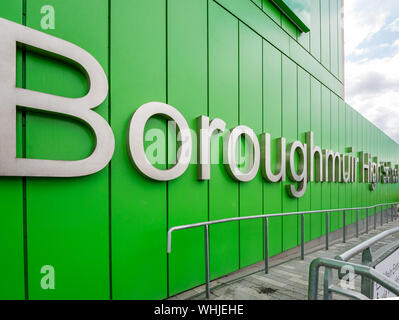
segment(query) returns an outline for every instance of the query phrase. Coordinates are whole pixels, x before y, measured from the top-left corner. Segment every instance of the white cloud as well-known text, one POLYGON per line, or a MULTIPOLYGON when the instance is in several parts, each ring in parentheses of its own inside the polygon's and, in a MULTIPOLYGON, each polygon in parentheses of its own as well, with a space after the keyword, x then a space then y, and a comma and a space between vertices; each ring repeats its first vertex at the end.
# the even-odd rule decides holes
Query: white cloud
POLYGON ((399 18, 395 19, 392 23, 389 24, 387 28, 392 31, 394 32, 398 32, 399 30, 399 18))
POLYGON ((395 19, 393 23, 388 24, 387 20, 393 8, 397 9, 399 1, 395 0, 376 1, 372 0, 347 0, 345 4, 345 51, 347 58, 350 54, 351 58, 346 60, 345 70, 346 99, 348 103, 399 143, 399 38, 391 43, 385 43, 372 47, 367 47, 366 42, 378 33, 390 32, 399 27, 399 19, 395 19), (373 51, 378 47, 386 49, 389 53, 385 57, 373 58, 373 51))
POLYGON ((355 53, 360 48, 357 48, 361 43, 370 38, 382 29, 386 24, 386 20, 389 14, 387 8, 382 5, 380 1, 370 0, 349 0, 344 2, 345 26, 345 51, 347 55, 355 53))
POLYGON ((399 127, 398 123, 399 117, 399 73, 395 72, 399 69, 399 52, 392 57, 388 57, 363 61, 349 62, 346 65, 346 99, 348 103, 383 130, 390 136, 399 142, 399 127))

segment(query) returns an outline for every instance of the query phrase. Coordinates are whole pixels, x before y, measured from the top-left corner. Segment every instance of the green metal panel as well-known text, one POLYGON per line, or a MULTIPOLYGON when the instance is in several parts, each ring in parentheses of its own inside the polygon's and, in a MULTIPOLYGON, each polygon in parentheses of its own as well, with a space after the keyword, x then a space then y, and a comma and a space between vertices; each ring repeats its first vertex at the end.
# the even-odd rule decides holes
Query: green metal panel
MULTIPOLYGON (((282 63, 282 136, 286 138, 288 143, 296 141, 298 136, 297 107, 297 65, 289 59, 283 56, 282 63)), ((287 217, 283 217, 283 250, 291 249, 297 245, 297 216, 289 216, 287 217)), ((298 208, 298 200, 289 197, 286 191, 286 187, 293 183, 288 180, 283 183, 283 204, 282 206, 283 212, 295 212, 298 208)))
MULTIPOLYGON (((379 134, 378 136, 379 131, 377 127, 374 125, 373 124, 372 136, 373 140, 372 143, 374 144, 373 151, 374 156, 378 158, 378 162, 380 161, 379 152, 379 134)), ((381 185, 377 184, 377 187, 374 193, 373 203, 381 203, 380 198, 380 186, 381 185)), ((374 210, 373 213, 374 215, 374 210)))
MULTIPOLYGON (((365 127, 364 129, 365 133, 365 143, 364 141, 365 147, 364 146, 365 152, 366 152, 370 153, 372 157, 373 156, 373 152, 372 147, 369 143, 371 142, 371 129, 370 122, 366 119, 364 117, 365 125, 364 123, 365 127)), ((367 183, 363 185, 363 202, 367 205, 369 205, 373 199, 374 193, 375 192, 370 192, 369 185, 371 184, 367 183)), ((367 211, 365 213, 367 216, 367 211)))
MULTIPOLYGON (((386 135, 383 131, 382 133, 382 140, 386 143, 383 143, 383 159, 387 159, 383 161, 389 161, 389 153, 388 140, 386 135)), ((389 199, 390 198, 389 193, 389 186, 388 184, 384 184, 383 187, 383 193, 385 197, 389 199)), ((384 209, 386 209, 385 207, 384 209)), ((384 222, 385 224, 385 221, 384 222)))
POLYGON ((281 25, 284 30, 293 38, 296 40, 297 38, 297 29, 295 25, 284 15, 282 15, 282 23, 281 25))
MULTIPOLYGON (((374 158, 377 156, 378 152, 377 129, 375 125, 373 123, 369 122, 369 142, 371 149, 372 156, 372 160, 374 163, 374 158)), ((379 188, 378 184, 376 190, 374 190, 369 198, 369 204, 372 205, 379 202, 377 189, 379 188)), ((373 210, 369 213, 373 215, 374 215, 374 210, 373 210)))
MULTIPOLYGON (((272 142, 271 153, 271 157, 272 169, 275 170, 276 162, 276 140, 282 136, 282 107, 281 103, 282 97, 282 56, 280 52, 267 42, 263 41, 263 99, 264 131, 270 133, 272 142)), ((282 195, 284 191, 282 187, 282 183, 270 183, 264 182, 264 203, 265 213, 278 213, 282 212, 282 195)), ((282 251, 282 217, 270 218, 269 235, 270 239, 269 244, 269 250, 271 256, 278 254, 282 251)))
MULTIPOLYGON (((331 150, 331 93, 329 89, 322 85, 322 141, 321 145, 323 150, 327 149, 331 150)), ((322 209, 329 209, 331 206, 331 194, 332 182, 326 182, 324 181, 322 185, 322 209)), ((325 215, 324 212, 321 216, 323 220, 322 221, 322 226, 324 226, 325 215)), ((322 227, 322 235, 326 234, 325 229, 326 228, 322 227)), ((325 166, 322 167, 325 168, 325 166)))
MULTIPOLYGON (((87 177, 67 179, 28 178, 26 187, 28 275, 29 285, 29 299, 108 299, 110 295, 109 278, 108 167, 100 172, 87 177), (56 290, 42 290, 40 283, 42 275, 40 271, 43 265, 50 265, 54 267, 56 280, 56 290)), ((108 2, 104 0, 92 0, 83 2, 76 0, 66 2, 61 0, 37 1, 27 0, 27 26, 40 30, 41 10, 42 5, 52 5, 57 13, 56 28, 47 32, 72 42, 90 52, 100 63, 105 71, 108 72, 108 2)), ((90 130, 79 123, 70 119, 40 114, 33 112, 27 112, 26 121, 26 153, 28 158, 73 160, 88 157, 93 147, 93 143, 90 130)), ((72 66, 60 61, 48 57, 44 58, 28 52, 26 63, 26 84, 29 89, 71 97, 84 96, 88 87, 85 77, 72 66)), ((108 100, 95 110, 106 119, 108 118, 108 100)))
MULTIPOLYGON (((345 103, 345 117, 346 127, 345 144, 345 148, 348 148, 353 147, 352 130, 352 114, 351 109, 349 105, 345 103)), ((352 207, 352 201, 353 183, 350 183, 345 186, 346 194, 346 203, 345 207, 350 208, 352 207)), ((346 217, 346 221, 349 226, 352 222, 352 213, 348 213, 346 217)), ((352 156, 354 155, 353 151, 352 153, 348 153, 352 156)))
MULTIPOLYGON (((396 152, 394 152, 395 161, 395 165, 399 165, 399 151, 397 147, 397 143, 395 141, 393 144, 396 149, 396 152)), ((394 187, 394 194, 393 198, 395 202, 399 200, 399 186, 397 185, 395 186, 394 187)))
MULTIPOLYGON (((377 146, 376 147, 377 152, 376 154, 378 157, 380 163, 382 161, 381 148, 382 150, 381 143, 381 132, 376 128, 377 130, 375 139, 376 139, 377 146)), ((379 184, 376 191, 377 195, 378 203, 382 203, 383 201, 382 186, 383 185, 379 184)))
POLYGON ((345 0, 337 0, 338 4, 337 3, 338 9, 338 77, 342 83, 344 80, 343 78, 344 74, 344 63, 343 58, 344 60, 343 47, 343 23, 342 19, 343 15, 343 1, 345 0))
MULTIPOLYGON (((364 118, 366 123, 365 122, 367 136, 366 137, 365 143, 367 152, 370 153, 372 162, 374 161, 373 159, 375 155, 373 137, 373 130, 371 122, 364 118)), ((370 192, 370 183, 368 183, 364 185, 364 199, 365 203, 370 204, 374 201, 375 192, 370 192)))
POLYGON ((262 0, 251 0, 260 8, 262 8, 262 0))
POLYGON ((310 35, 309 31, 308 33, 301 32, 300 30, 297 30, 297 38, 299 43, 309 52, 310 50, 310 35))
MULTIPOLYGON (((322 147, 322 112, 321 89, 321 85, 319 81, 312 77, 311 80, 311 129, 314 133, 314 145, 322 147)), ((311 206, 311 210, 318 210, 322 209, 322 182, 310 182, 311 196, 312 201, 311 206)), ((311 215, 311 238, 313 239, 322 235, 323 226, 321 214, 311 215)))
MULTIPOLYGON (((339 111, 339 115, 338 120, 339 118, 338 129, 338 139, 339 143, 338 150, 342 156, 346 154, 346 126, 347 128, 346 121, 346 106, 344 101, 339 98, 338 101, 339 111)), ((338 187, 339 191, 339 201, 338 208, 346 208, 347 200, 347 188, 348 184, 340 182, 338 187)), ((340 213, 337 218, 338 220, 338 228, 342 228, 343 224, 342 213, 340 213)), ((343 175, 341 178, 343 182, 343 175)))
MULTIPOLYGON (((207 115, 207 57, 208 53, 207 46, 207 1, 194 1, 178 0, 176 1, 168 1, 168 76, 168 103, 178 109, 188 121, 191 129, 196 131, 196 118, 200 115, 207 115)), ((200 284, 204 281, 204 233, 203 228, 185 230, 174 234, 173 252, 169 257, 169 294, 172 295, 200 284)), ((205 221, 208 219, 208 182, 200 182, 196 180, 197 168, 194 161, 183 175, 177 180, 168 182, 168 227, 205 221)), ((193 152, 193 161, 197 153, 193 152)), ((169 141, 169 146, 173 143, 169 141)))
MULTIPOLYGON (((210 0, 209 5, 209 112, 210 118, 221 118, 226 122, 227 128, 232 129, 238 124, 238 60, 238 21, 221 7, 210 0)), ((215 278, 238 269, 239 265, 239 225, 237 221, 228 224, 211 226, 210 231, 210 261, 223 261, 223 263, 211 263, 211 277, 215 278)), ((238 195, 238 184, 229 177, 224 167, 221 151, 219 157, 219 164, 211 164, 211 179, 209 183, 209 219, 213 220, 239 216, 238 195)), ((218 143, 222 151, 222 142, 221 135, 215 135, 212 144, 218 143)))
MULTIPOLYGON (((263 118, 258 116, 262 114, 263 110, 262 85, 262 39, 244 24, 240 23, 239 26, 239 121, 241 125, 245 125, 253 129, 258 136, 263 132, 263 118)), ((244 267, 262 260, 263 256, 263 222, 259 220, 245 221, 240 222, 240 267, 244 267)), ((263 200, 262 177, 259 169, 258 175, 253 181, 246 183, 240 183, 239 188, 239 212, 240 216, 246 216, 260 214, 263 212, 263 200)))
MULTIPOLYGON (((364 135, 365 134, 364 129, 364 121, 362 116, 358 113, 357 112, 358 124, 358 137, 359 135, 358 144, 358 148, 359 152, 364 150, 363 142, 365 138, 364 135)), ((358 186, 358 203, 363 203, 363 187, 366 185, 363 183, 359 183, 358 186)), ((364 217, 364 211, 360 209, 359 213, 360 213, 359 217, 362 218, 364 217)), ((359 178, 362 173, 362 170, 360 164, 358 170, 359 178)), ((359 157, 360 159, 360 154, 359 157)))
MULTIPOLYGON (((367 145, 366 147, 367 136, 366 138, 367 133, 365 125, 366 125, 365 120, 361 115, 362 114, 358 113, 359 129, 358 127, 359 132, 359 136, 360 138, 358 141, 359 145, 359 149, 357 150, 367 152, 367 145)), ((365 197, 365 189, 367 188, 367 184, 365 183, 360 183, 359 186, 359 206, 363 206, 366 200, 365 197)), ((360 218, 363 219, 365 218, 366 210, 360 210, 360 218)), ((362 170, 359 166, 359 172, 361 175, 362 171, 362 170)))
POLYGON ((330 15, 329 13, 330 19, 330 36, 331 68, 331 72, 337 77, 339 77, 338 72, 339 63, 338 40, 338 11, 339 13, 338 6, 338 0, 330 0, 330 15))
MULTIPOLYGON (((158 183, 144 178, 131 166, 126 146, 126 132, 130 117, 139 106, 150 101, 166 102, 166 37, 165 25, 166 9, 163 1, 135 1, 124 0, 111 2, 111 122, 116 141, 116 148, 111 164, 111 215, 112 293, 114 299, 158 299, 167 297, 167 281, 166 232, 167 228, 166 183, 158 183), (122 37, 127 31, 129 39, 122 37)), ((165 130, 165 120, 153 119, 147 125, 148 130, 154 129, 165 130)))
POLYGON ((342 83, 336 78, 318 61, 312 56, 297 42, 295 29, 294 25, 287 20, 285 24, 285 29, 278 26, 273 19, 261 12, 257 6, 251 0, 241 1, 219 0, 213 0, 222 6, 241 21, 246 24, 274 46, 280 50, 321 82, 332 90, 337 94, 342 96, 342 83), (294 28, 291 32, 291 37, 286 29, 290 29, 294 28))
POLYGON ((311 54, 319 61, 321 61, 321 24, 320 5, 321 7, 320 1, 322 0, 314 0, 312 1, 311 12, 311 23, 310 40, 310 44, 311 54))
POLYGON ((330 71, 331 65, 331 57, 330 34, 330 6, 329 4, 330 0, 320 0, 321 7, 320 5, 321 11, 321 61, 324 66, 330 71))
MULTIPOLYGON (((301 142, 306 143, 306 133, 311 131, 311 78, 309 74, 305 71, 302 68, 298 67, 298 138, 301 142)), ((311 211, 311 194, 309 185, 305 194, 302 198, 298 199, 298 211, 311 211)), ((305 240, 309 241, 311 237, 311 218, 308 214, 305 217, 305 240)), ((301 217, 298 217, 298 244, 301 240, 301 217)))
MULTIPOLYGON (((24 230, 23 207, 23 185, 22 178, 1 178, 0 183, 0 259, 0 272, 3 276, 0 281, 0 300, 9 299, 25 299, 24 248, 24 230)), ((8 0, 0 2, 0 13, 3 18, 22 24, 23 12, 23 1, 8 0)), ((23 150, 22 131, 22 113, 18 111, 17 118, 17 153, 20 158, 23 150)), ((18 50, 17 57, 17 83, 17 87, 22 87, 23 82, 22 65, 22 54, 18 50)))
POLYGON ((221 0, 214 0, 214 2, 219 4, 229 12, 254 30, 280 50, 286 54, 289 54, 289 41, 290 37, 275 21, 263 12, 250 0, 241 1, 221 0))
MULTIPOLYGON (((357 114, 355 110, 351 108, 352 134, 352 138, 353 156, 358 158, 358 127, 357 114)), ((358 183, 354 183, 352 187, 352 206, 353 208, 357 207, 358 203, 357 198, 358 200, 358 183)), ((352 222, 355 222, 356 216, 355 210, 354 212, 353 210, 351 214, 352 218, 352 222)), ((358 173, 358 169, 357 172, 357 176, 359 179, 358 173)))
POLYGON ((279 25, 281 26, 281 15, 282 17, 280 10, 269 1, 271 0, 262 0, 262 7, 263 11, 279 25))
MULTIPOLYGON (((331 108, 330 112, 331 124, 331 149, 335 152, 339 152, 339 104, 338 97, 333 93, 331 93, 331 108)), ((330 184, 331 192, 331 200, 330 207, 337 209, 339 208, 339 182, 334 182, 330 184)), ((339 218, 340 214, 336 213, 330 213, 330 230, 334 231, 334 230, 338 229, 339 222, 339 218)))
MULTIPOLYGON (((258 175, 251 183, 236 183, 228 176, 222 162, 222 135, 213 138, 212 145, 219 146, 218 164, 212 165, 210 182, 198 182, 194 163, 178 180, 160 183, 142 177, 131 165, 126 146, 126 133, 130 117, 139 106, 150 101, 166 102, 178 109, 187 120, 191 129, 196 129, 196 117, 204 115, 225 120, 229 129, 239 124, 247 125, 258 133, 267 132, 272 135, 272 168, 276 165, 276 139, 284 135, 289 144, 298 139, 304 142, 306 131, 313 130, 316 145, 344 153, 346 147, 353 146, 356 157, 360 151, 370 152, 381 160, 398 162, 398 145, 341 100, 343 78, 341 0, 313 0, 310 33, 302 33, 268 0, 150 1, 68 0, 3 0, 0 5, 0 16, 23 24, 23 3, 27 4, 27 25, 40 30, 41 10, 42 5, 53 5, 56 13, 56 29, 44 31, 70 41, 92 53, 109 76, 110 89, 109 100, 95 110, 110 122, 116 138, 116 150, 110 166, 95 175, 83 178, 57 179, 26 178, 26 189, 22 178, 1 178, 1 250, 3 278, 0 282, 0 299, 25 298, 25 289, 33 299, 109 299, 161 299, 201 284, 204 280, 204 234, 202 228, 176 232, 173 236, 172 255, 166 255, 166 232, 169 227, 202 221, 264 213, 273 213, 361 206, 398 199, 398 185, 378 185, 376 191, 370 193, 368 184, 309 183, 305 196, 299 200, 289 198, 285 188, 290 182, 269 184, 258 175), (42 290, 40 268, 48 264, 55 266, 56 290, 42 290), (24 225, 26 221, 27 248, 24 252, 24 225)), ((18 112, 18 156, 23 157, 25 148, 28 157, 71 160, 87 157, 95 145, 89 129, 69 119, 30 112, 26 114, 26 141, 22 112, 18 112)), ((215 278, 263 259, 263 222, 258 220, 211 227, 211 277, 215 278)), ((83 96, 89 88, 84 75, 65 62, 29 52, 26 59, 26 75, 22 71, 24 62, 20 51, 17 57, 17 86, 41 91, 71 97, 83 96)), ((296 217, 269 219, 270 256, 299 245, 301 220, 296 217)), ((175 136, 168 131, 164 119, 153 117, 146 126, 146 134, 157 128, 168 138, 158 168, 165 168, 176 149, 175 136)), ((325 233, 324 215, 306 216, 305 232, 306 240, 315 239, 325 233)), ((342 225, 342 216, 336 213, 331 219, 331 231, 342 225)), ((355 212, 347 215, 347 224, 355 222, 355 212)), ((145 141, 147 146, 155 141, 145 141)))

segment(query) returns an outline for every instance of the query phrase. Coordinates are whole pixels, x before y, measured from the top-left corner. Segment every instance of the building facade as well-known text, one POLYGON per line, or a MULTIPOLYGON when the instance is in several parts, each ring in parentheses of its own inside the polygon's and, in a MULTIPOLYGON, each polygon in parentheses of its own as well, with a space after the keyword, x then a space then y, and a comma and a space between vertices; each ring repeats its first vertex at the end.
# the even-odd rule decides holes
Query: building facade
MULTIPOLYGON (((84 0, 2 0, 0 4, 0 17, 70 42, 87 51, 98 61, 108 78, 109 89, 106 100, 94 110, 108 122, 116 139, 112 159, 104 169, 86 176, 61 178, 24 176, 0 177, 0 299, 163 299, 204 283, 204 234, 202 229, 185 230, 174 234, 172 254, 167 255, 167 230, 173 226, 240 216, 362 206, 399 201, 399 187, 397 183, 398 144, 344 102, 343 23, 343 0, 311 0, 307 16, 299 19, 311 30, 307 32, 278 4, 284 1, 254 0, 84 0), (130 118, 141 105, 154 101, 170 104, 181 113, 192 130, 197 130, 197 117, 221 118, 229 129, 242 125, 252 128, 256 134, 269 133, 271 137, 271 167, 276 168, 277 139, 284 136, 288 144, 297 141, 306 143, 306 133, 313 132, 315 145, 359 160, 354 168, 356 181, 344 183, 342 177, 328 181, 308 181, 306 191, 302 197, 292 197, 286 190, 290 180, 269 183, 260 170, 250 182, 239 182, 231 178, 222 162, 210 165, 210 179, 197 179, 198 164, 191 163, 178 178, 168 181, 156 181, 142 175, 131 163, 127 139, 130 118), (362 180, 365 171, 361 165, 366 152, 377 166, 375 191, 370 189, 371 180, 362 180), (48 269, 53 271, 53 286, 48 287, 48 269)), ((97 145, 90 128, 71 118, 38 112, 31 108, 17 108, 17 157, 72 161, 88 157, 97 145)), ((72 64, 22 45, 18 47, 16 59, 16 87, 77 99, 86 94, 90 87, 84 74, 72 64)), ((211 279, 214 279, 263 260, 263 221, 253 220, 213 226, 210 230, 211 279)), ((275 255, 300 245, 300 221, 296 216, 270 219, 270 255, 275 255)), ((155 129, 165 134, 165 163, 157 165, 162 171, 170 167, 169 154, 175 154, 174 139, 162 117, 153 117, 145 125, 146 132, 155 129)), ((305 240, 317 239, 325 233, 324 221, 322 215, 305 217, 305 240)), ((223 141, 227 136, 223 133, 212 137, 212 143, 221 147, 216 158, 222 157, 223 141)), ((331 216, 331 232, 342 227, 340 216, 331 216)), ((348 225, 355 221, 354 215, 348 215, 348 225)))

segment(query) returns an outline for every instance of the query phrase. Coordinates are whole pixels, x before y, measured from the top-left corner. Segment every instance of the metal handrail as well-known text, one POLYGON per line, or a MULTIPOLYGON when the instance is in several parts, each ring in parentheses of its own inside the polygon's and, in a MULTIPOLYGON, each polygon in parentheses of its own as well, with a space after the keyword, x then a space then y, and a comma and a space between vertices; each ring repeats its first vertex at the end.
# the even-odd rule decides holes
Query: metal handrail
MULTIPOLYGON (((399 295, 399 285, 385 276, 377 272, 372 266, 372 262, 384 255, 380 251, 375 257, 371 257, 370 247, 386 237, 399 232, 399 227, 396 227, 383 232, 369 239, 339 255, 334 259, 318 258, 312 261, 309 271, 309 285, 308 290, 309 299, 313 300, 317 300, 318 295, 319 269, 322 266, 326 268, 325 277, 324 296, 327 300, 331 298, 331 293, 336 293, 350 297, 354 299, 362 300, 369 299, 371 296, 369 289, 373 280, 393 293, 399 295), (332 285, 332 276, 331 269, 338 269, 338 278, 341 278, 340 273, 340 267, 349 266, 353 267, 354 273, 362 276, 362 287, 362 293, 357 292, 332 285), (362 265, 349 263, 348 260, 363 252, 362 265), (366 288, 365 292, 363 292, 363 288, 366 288)), ((399 247, 399 242, 396 242, 381 249, 384 253, 388 253, 399 247)))
MULTIPOLYGON (((344 267, 349 267, 353 268, 354 272, 375 282, 379 284, 383 287, 387 289, 391 292, 399 296, 399 288, 398 284, 384 275, 378 272, 374 269, 368 266, 351 263, 334 259, 326 258, 318 258, 313 260, 310 266, 309 276, 309 280, 308 293, 309 300, 317 300, 318 296, 319 270, 321 266, 329 269, 333 269, 340 270, 344 267)), ((343 289, 339 290, 343 292, 338 291, 335 286, 330 286, 324 290, 334 291, 334 292, 346 295, 355 299, 359 299, 365 296, 353 291, 343 289)))
POLYGON ((391 235, 392 234, 399 232, 399 227, 397 227, 383 232, 371 238, 356 246, 336 257, 336 259, 338 259, 343 261, 347 261, 349 260, 358 254, 370 247, 377 242, 391 235))
POLYGON ((343 242, 346 243, 346 215, 347 211, 356 211, 356 236, 359 237, 359 210, 367 210, 366 229, 367 233, 369 228, 368 222, 369 214, 369 210, 375 208, 374 223, 374 229, 376 229, 377 223, 377 208, 381 206, 381 225, 383 225, 383 207, 391 207, 391 217, 393 222, 394 217, 393 212, 393 208, 399 204, 399 202, 379 204, 367 207, 333 209, 325 209, 321 210, 272 214, 258 215, 242 217, 238 217, 209 221, 172 227, 168 230, 167 239, 167 253, 170 254, 172 250, 172 233, 176 231, 200 227, 204 227, 205 231, 205 268, 206 298, 209 299, 210 295, 210 277, 209 254, 209 226, 222 223, 258 219, 264 219, 265 243, 265 273, 269 274, 269 250, 268 227, 268 219, 272 218, 290 216, 301 216, 301 259, 304 260, 305 232, 304 233, 305 226, 304 219, 305 215, 320 213, 326 213, 326 250, 328 250, 329 244, 329 213, 339 212, 343 212, 343 242))

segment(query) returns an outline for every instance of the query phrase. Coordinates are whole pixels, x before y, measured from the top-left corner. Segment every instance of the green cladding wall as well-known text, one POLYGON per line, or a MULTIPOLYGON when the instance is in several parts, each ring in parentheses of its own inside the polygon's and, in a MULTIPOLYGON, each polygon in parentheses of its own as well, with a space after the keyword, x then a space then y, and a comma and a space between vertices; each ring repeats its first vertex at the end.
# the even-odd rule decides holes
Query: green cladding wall
MULTIPOLYGON (((199 182, 196 178, 196 166, 191 164, 184 175, 174 181, 159 183, 144 178, 131 166, 126 146, 126 134, 130 117, 139 106, 149 101, 161 101, 176 107, 187 120, 192 129, 196 129, 196 117, 204 115, 225 120, 229 129, 243 123, 258 133, 269 132, 274 140, 284 135, 289 142, 305 139, 305 132, 312 130, 315 134, 315 145, 341 152, 351 145, 355 152, 365 151, 397 165, 399 158, 398 145, 343 101, 343 81, 341 0, 312 0, 310 33, 301 33, 269 0, 84 0, 1 0, 0 16, 72 42, 90 52, 100 63, 108 76, 110 88, 108 99, 95 110, 108 120, 115 134, 116 148, 111 163, 102 171, 87 177, 66 179, 30 178, 0 178, 0 295, 0 299, 161 299, 204 283, 204 234, 201 228, 174 233, 173 253, 166 256, 166 232, 173 226, 210 220, 258 214, 362 206, 399 200, 398 185, 379 185, 371 194, 367 184, 311 183, 305 196, 299 200, 287 197, 284 183, 268 184, 259 175, 249 183, 238 183, 229 178, 223 165, 211 165, 211 181, 199 182), (55 290, 43 290, 40 285, 42 265, 53 265, 55 270, 55 290), (41 7, 50 4, 55 8, 55 30, 41 30, 41 7)), ((17 117, 18 156, 45 159, 75 160, 87 157, 93 148, 92 132, 73 120, 20 109, 17 117)), ((211 277, 216 278, 263 259, 263 228, 261 220, 212 226, 210 230, 211 277)), ((17 86, 69 97, 81 97, 88 89, 85 77, 71 66, 52 58, 20 50, 17 59, 17 86)), ((273 255, 299 245, 298 217, 279 217, 270 220, 270 250, 273 255)), ((306 241, 325 234, 322 216, 306 216, 306 241)), ((166 132, 167 128, 164 120, 153 118, 145 129, 160 128, 166 132)), ((343 227, 338 217, 332 217, 331 230, 343 227)), ((222 143, 221 135, 214 137, 213 143, 222 143)), ((349 216, 348 224, 355 220, 349 216)))

